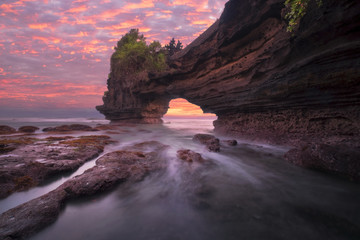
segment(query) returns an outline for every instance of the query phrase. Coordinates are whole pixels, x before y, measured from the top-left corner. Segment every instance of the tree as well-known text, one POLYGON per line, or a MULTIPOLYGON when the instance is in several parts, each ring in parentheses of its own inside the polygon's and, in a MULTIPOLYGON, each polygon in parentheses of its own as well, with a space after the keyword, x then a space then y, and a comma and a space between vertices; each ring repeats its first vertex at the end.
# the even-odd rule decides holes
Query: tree
POLYGON ((169 56, 171 56, 175 53, 181 50, 183 47, 182 43, 178 40, 177 44, 175 44, 176 42, 174 38, 172 38, 167 46, 166 44, 165 47, 165 48, 168 52, 169 56))
POLYGON ((166 68, 165 55, 161 49, 161 44, 157 41, 152 42, 149 46, 146 43, 146 39, 142 34, 140 35, 138 29, 131 29, 128 33, 123 36, 118 42, 116 47, 114 47, 115 52, 112 54, 111 61, 111 71, 120 70, 124 73, 136 73, 142 71, 160 71, 166 68))
POLYGON ((183 49, 183 47, 182 43, 178 40, 177 44, 175 49, 177 50, 175 51, 179 51, 183 49))

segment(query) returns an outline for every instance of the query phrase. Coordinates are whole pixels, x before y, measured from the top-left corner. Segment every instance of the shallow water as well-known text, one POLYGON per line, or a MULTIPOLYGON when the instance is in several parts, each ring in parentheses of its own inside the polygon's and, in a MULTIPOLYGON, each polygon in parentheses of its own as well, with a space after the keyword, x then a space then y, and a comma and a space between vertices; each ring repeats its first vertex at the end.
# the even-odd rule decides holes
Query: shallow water
MULTIPOLYGON (((111 192, 72 202, 67 205, 56 222, 31 238, 35 240, 50 239, 156 239, 164 240, 173 239, 285 239, 360 239, 360 190, 359 185, 331 176, 293 166, 281 158, 288 148, 240 141, 236 147, 228 147, 222 146, 221 153, 211 153, 201 146, 192 142, 193 135, 197 133, 212 133, 212 121, 195 119, 166 119, 164 125, 145 125, 122 127, 123 133, 110 135, 120 143, 106 147, 105 151, 112 151, 137 142, 155 140, 171 146, 166 152, 167 166, 166 171, 154 173, 140 183, 121 185, 111 192), (191 149, 200 153, 207 161, 203 163, 186 163, 176 158, 176 151, 181 148, 191 149)), ((45 193, 70 177, 81 173, 88 167, 93 167, 94 159, 76 173, 56 180, 43 187, 45 193)), ((13 198, 23 198, 20 192, 18 197, 13 198)))

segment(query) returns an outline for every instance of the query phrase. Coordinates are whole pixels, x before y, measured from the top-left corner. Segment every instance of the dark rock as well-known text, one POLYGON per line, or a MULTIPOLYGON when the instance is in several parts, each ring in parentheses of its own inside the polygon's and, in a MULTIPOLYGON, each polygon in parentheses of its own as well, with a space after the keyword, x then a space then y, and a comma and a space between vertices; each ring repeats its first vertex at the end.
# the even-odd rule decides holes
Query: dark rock
POLYGON ((147 175, 152 172, 164 169, 166 168, 166 159, 160 156, 161 153, 167 146, 157 143, 158 148, 153 152, 121 151, 112 152, 105 155, 96 161, 96 166, 86 171, 81 175, 75 177, 69 180, 60 186, 55 190, 47 194, 12 209, 0 215, 0 239, 23 239, 36 232, 55 221, 59 214, 63 205, 69 200, 81 197, 93 195, 110 189, 125 181, 130 182, 136 182, 141 180, 147 175))
POLYGON ((237 141, 235 140, 222 140, 221 142, 229 146, 236 146, 237 145, 237 141))
POLYGON ((118 130, 119 128, 118 126, 110 124, 106 124, 108 125, 98 125, 95 127, 93 128, 99 131, 102 130, 118 130))
POLYGON ((56 190, 51 192, 40 197, 23 204, 8 211, 0 215, 0 239, 7 239, 11 240, 20 239, 24 239, 28 236, 35 233, 56 220, 62 208, 64 202, 66 198, 66 192, 60 190, 56 190))
POLYGON ((29 138, 0 139, 0 153, 11 149, 11 155, 0 158, 0 198, 3 198, 16 191, 24 191, 43 182, 50 177, 56 174, 73 171, 79 167, 85 162, 98 156, 103 150, 105 145, 113 143, 108 136, 98 136, 85 136, 76 138, 70 137, 51 137, 44 140, 29 138))
POLYGON ((60 132, 77 131, 98 131, 97 129, 93 129, 93 128, 87 125, 77 124, 73 124, 71 125, 63 125, 55 127, 51 127, 45 128, 41 131, 48 132, 60 132))
POLYGON ((1 125, 0 128, 0 134, 11 134, 16 132, 16 129, 9 126, 3 125, 1 125))
POLYGON ((39 130, 39 128, 34 126, 23 126, 19 128, 18 131, 21 132, 28 133, 32 133, 36 131, 37 130, 39 130))
POLYGON ((200 154, 188 149, 182 149, 177 151, 177 156, 178 158, 187 162, 203 162, 204 160, 200 154))
POLYGON ((291 150, 285 154, 285 159, 290 162, 299 166, 312 169, 326 171, 337 175, 342 176, 355 181, 360 181, 360 146, 352 146, 345 144, 340 144, 312 143, 306 143, 299 147, 291 150))
POLYGON ((219 152, 220 150, 220 143, 219 139, 214 137, 213 135, 205 134, 197 134, 193 137, 193 141, 201 144, 206 145, 206 146, 209 151, 215 152, 219 152))

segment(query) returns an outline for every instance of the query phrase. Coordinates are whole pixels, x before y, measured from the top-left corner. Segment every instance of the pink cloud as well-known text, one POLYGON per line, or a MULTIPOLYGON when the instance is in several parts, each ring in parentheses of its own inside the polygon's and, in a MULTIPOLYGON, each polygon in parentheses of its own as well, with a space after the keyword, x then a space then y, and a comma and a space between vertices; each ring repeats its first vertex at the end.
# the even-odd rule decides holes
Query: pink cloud
POLYGON ((0 59, 0 108, 11 106, 42 107, 46 104, 55 108, 65 103, 65 105, 92 108, 96 105, 101 104, 101 97, 106 89, 106 81, 109 71, 109 59, 118 40, 132 28, 139 28, 148 41, 158 40, 164 45, 173 37, 182 41, 184 45, 189 43, 202 32, 220 16, 221 10, 226 0, 202 0, 198 1, 182 0, 143 0, 133 1, 99 0, 47 1, 19 0, 0 4, 0 59))

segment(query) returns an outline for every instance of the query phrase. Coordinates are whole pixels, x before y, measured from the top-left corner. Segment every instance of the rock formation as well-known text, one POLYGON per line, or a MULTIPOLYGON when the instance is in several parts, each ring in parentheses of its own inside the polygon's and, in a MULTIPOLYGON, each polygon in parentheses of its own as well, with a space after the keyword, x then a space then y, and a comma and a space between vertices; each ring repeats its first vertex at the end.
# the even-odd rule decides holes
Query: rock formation
POLYGON ((56 220, 63 206, 68 202, 74 199, 91 195, 109 190, 121 183, 126 181, 131 182, 136 182, 141 180, 150 173, 165 169, 166 165, 166 160, 159 155, 168 147, 158 142, 145 142, 134 147, 137 149, 143 150, 143 152, 133 151, 119 151, 108 153, 97 160, 95 166, 81 174, 67 181, 56 189, 40 197, 18 206, 0 215, 0 239, 12 240, 15 239, 25 239, 56 220), (150 147, 155 151, 146 151, 150 147))
POLYGON ((193 138, 192 140, 195 142, 205 145, 208 150, 208 151, 215 152, 219 152, 220 150, 220 140, 214 136, 209 134, 196 134, 193 138))
POLYGON ((107 144, 114 143, 108 136, 100 135, 95 136, 81 136, 77 138, 68 136, 62 137, 49 137, 45 139, 27 138, 23 137, 13 138, 4 138, 0 139, 0 154, 9 153, 8 155, 1 155, 0 162, 0 199, 6 197, 12 193, 18 191, 23 191, 40 184, 57 174, 70 172, 75 170, 87 161, 93 159, 99 155, 107 144))
POLYGON ((166 112, 171 99, 181 97, 201 107, 204 112, 215 113, 219 118, 214 122, 215 132, 250 139, 298 146, 300 142, 323 142, 330 138, 333 143, 351 138, 348 145, 352 148, 359 148, 360 122, 360 42, 359 37, 360 13, 360 2, 349 0, 325 0, 321 7, 311 6, 293 34, 286 31, 284 0, 229 0, 220 19, 186 48, 172 57, 169 70, 160 74, 149 73, 133 74, 116 71, 116 66, 112 66, 112 70, 107 84, 109 90, 104 97, 104 104, 96 108, 112 121, 125 120, 135 122, 158 123, 166 112))

